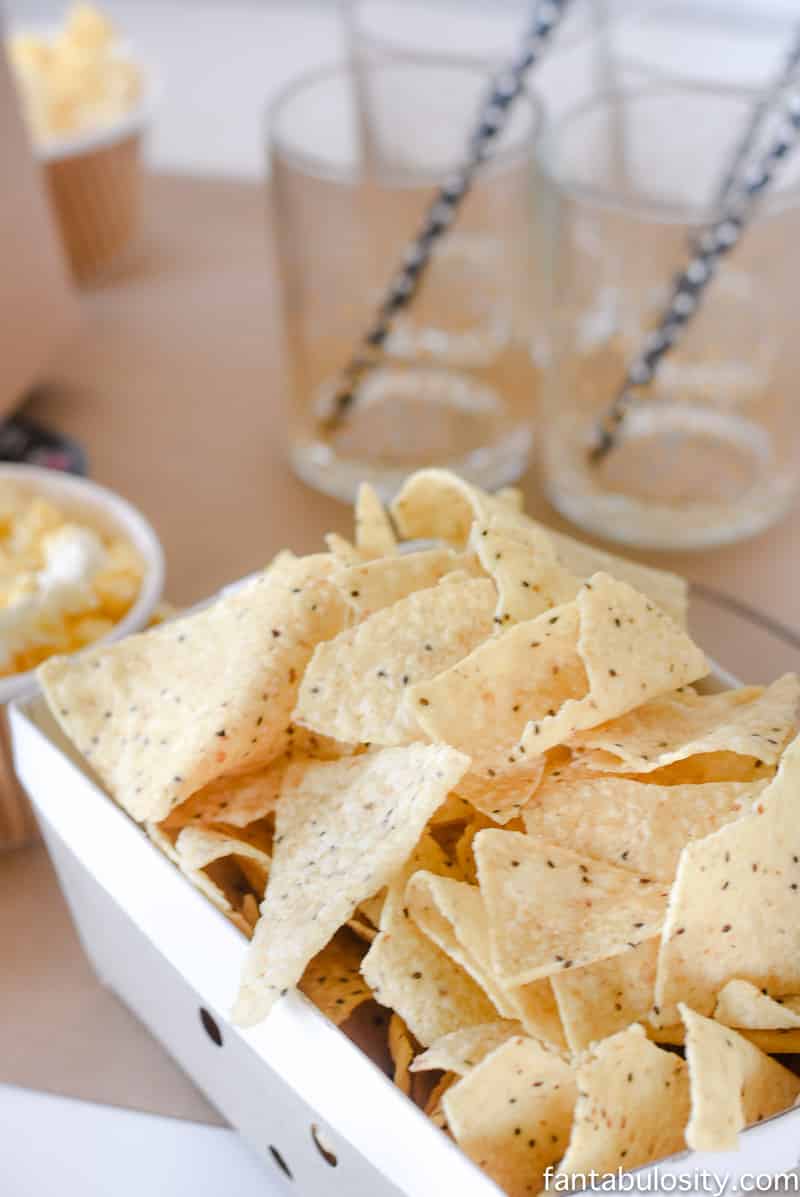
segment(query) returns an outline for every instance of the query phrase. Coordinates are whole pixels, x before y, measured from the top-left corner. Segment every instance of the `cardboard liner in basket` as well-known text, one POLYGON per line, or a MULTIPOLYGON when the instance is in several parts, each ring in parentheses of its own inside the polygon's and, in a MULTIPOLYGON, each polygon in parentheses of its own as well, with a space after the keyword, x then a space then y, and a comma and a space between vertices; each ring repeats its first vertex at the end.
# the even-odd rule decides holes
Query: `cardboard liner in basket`
POLYGON ((74 276, 79 281, 87 280, 110 266, 135 237, 139 221, 141 178, 140 162, 142 137, 141 131, 135 129, 119 139, 82 152, 51 159, 45 163, 46 177, 57 221, 74 276))

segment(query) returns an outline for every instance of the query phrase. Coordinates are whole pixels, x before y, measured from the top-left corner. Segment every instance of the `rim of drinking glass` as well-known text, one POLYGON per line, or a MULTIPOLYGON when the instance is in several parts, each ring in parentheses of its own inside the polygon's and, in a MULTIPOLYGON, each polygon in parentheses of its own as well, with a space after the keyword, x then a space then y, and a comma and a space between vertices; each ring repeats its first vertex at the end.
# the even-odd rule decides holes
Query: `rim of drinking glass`
MULTIPOLYGON (((547 124, 534 144, 535 162, 548 182, 559 192, 601 209, 630 215, 641 220, 657 220, 662 223, 679 224, 698 228, 707 226, 716 214, 711 206, 701 208, 694 204, 641 198, 629 199, 610 188, 581 182, 561 172, 557 158, 559 145, 564 130, 593 110, 644 99, 663 98, 679 95, 711 96, 724 102, 739 99, 752 106, 757 94, 747 88, 719 87, 710 83, 652 82, 645 84, 599 91, 568 110, 559 118, 547 124)), ((757 221, 800 205, 800 182, 774 194, 767 194, 761 202, 756 217, 757 221)))
MULTIPOLYGON (((652 84, 671 84, 677 86, 708 86, 722 94, 738 94, 742 92, 754 97, 762 93, 764 88, 755 83, 716 81, 704 84, 702 80, 688 75, 682 75, 666 66, 650 61, 618 43, 615 47, 615 55, 619 64, 627 69, 644 73, 652 84)), ((758 14, 738 8, 728 13, 723 22, 720 9, 711 9, 697 14, 698 25, 715 20, 717 29, 746 39, 748 31, 752 34, 759 26, 758 14)), ((671 0, 650 0, 649 4, 640 11, 634 9, 616 22, 615 33, 624 35, 627 30, 641 28, 654 19, 674 11, 671 0)), ((778 37, 777 25, 780 25, 780 33, 791 35, 794 26, 790 18, 784 19, 780 13, 775 13, 771 18, 774 34, 778 37)), ((684 0, 684 6, 687 12, 692 10, 689 0, 684 0)))
MULTIPOLYGON (((277 158, 299 169, 308 176, 322 181, 331 180, 357 184, 371 178, 384 183, 392 181, 437 184, 457 163, 441 169, 410 168, 382 169, 375 174, 365 171, 362 158, 355 166, 338 166, 315 154, 291 146, 279 135, 278 124, 283 110, 297 95, 326 80, 351 73, 354 69, 351 59, 338 59, 306 72, 285 84, 267 104, 265 113, 266 139, 270 160, 277 158)), ((516 163, 534 160, 535 147, 548 126, 543 100, 529 87, 524 85, 521 93, 531 113, 531 126, 523 137, 486 159, 481 166, 481 177, 487 177, 516 163)), ((488 85, 492 74, 474 63, 466 63, 456 56, 435 55, 422 62, 417 60, 386 63, 363 63, 357 69, 382 72, 443 68, 480 76, 488 85)))

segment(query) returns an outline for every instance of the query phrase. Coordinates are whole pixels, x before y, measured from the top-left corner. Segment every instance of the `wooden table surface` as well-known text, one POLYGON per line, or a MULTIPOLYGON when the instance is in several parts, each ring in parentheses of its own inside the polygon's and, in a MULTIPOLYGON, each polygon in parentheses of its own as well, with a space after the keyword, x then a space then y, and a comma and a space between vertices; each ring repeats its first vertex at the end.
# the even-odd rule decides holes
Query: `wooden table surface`
MULTIPOLYGON (((168 596, 177 603, 189 603, 263 564, 283 545, 305 552, 320 547, 324 530, 348 531, 350 510, 307 489, 292 476, 284 460, 282 409, 285 397, 280 325, 263 190, 250 184, 161 176, 148 181, 146 239, 138 257, 126 271, 85 297, 85 325, 71 347, 56 364, 51 384, 31 405, 32 414, 78 439, 87 447, 92 475, 127 496, 149 516, 163 540, 168 560, 168 596)), ((162 1051, 91 975, 74 937, 42 848, 37 846, 0 860, 0 941, 5 949, 0 981, 0 1080, 210 1121, 217 1117, 162 1051)), ((638 554, 640 559, 674 568, 723 596, 723 604, 698 597, 695 603, 694 632, 711 654, 747 680, 764 680, 800 663, 800 569, 797 508, 772 530, 745 544, 699 554, 638 554), (741 602, 758 612, 760 622, 736 611, 741 602), (784 626, 778 635, 768 621, 784 626)), ((530 511, 554 525, 568 528, 544 503, 532 470, 524 483, 530 511)))

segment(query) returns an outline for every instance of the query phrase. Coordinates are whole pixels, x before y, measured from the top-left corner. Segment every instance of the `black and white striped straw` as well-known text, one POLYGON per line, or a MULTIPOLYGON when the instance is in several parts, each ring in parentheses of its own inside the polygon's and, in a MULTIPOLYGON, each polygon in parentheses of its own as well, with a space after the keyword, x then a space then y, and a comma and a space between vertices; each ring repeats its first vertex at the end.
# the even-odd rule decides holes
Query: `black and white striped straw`
POLYGON ((532 21, 514 58, 494 76, 468 144, 465 162, 444 184, 428 209, 417 237, 407 248, 400 267, 394 276, 378 309, 373 323, 364 336, 362 346, 341 373, 341 385, 332 397, 321 424, 325 432, 335 431, 356 400, 358 385, 377 364, 396 315, 409 304, 418 289, 436 244, 451 224, 470 189, 477 173, 506 125, 513 102, 523 90, 528 72, 537 64, 568 6, 570 0, 537 0, 532 21))
POLYGON ((619 444, 627 413, 637 400, 637 393, 651 384, 664 357, 682 335, 701 302, 705 291, 715 273, 719 260, 733 249, 747 228, 781 164, 796 146, 800 132, 800 87, 791 91, 783 102, 782 120, 772 142, 748 167, 757 139, 770 112, 780 110, 781 98, 800 61, 800 41, 798 37, 779 80, 757 106, 734 156, 726 171, 717 195, 718 217, 692 244, 692 256, 684 271, 676 277, 669 301, 655 330, 648 335, 641 351, 628 368, 625 379, 603 418, 598 422, 588 456, 591 464, 598 464, 619 444))
POLYGON ((744 169, 755 149, 760 134, 770 113, 774 111, 784 91, 792 84, 800 68, 800 26, 795 32, 792 44, 777 75, 754 105, 749 119, 721 178, 711 211, 719 212, 734 192, 744 169))

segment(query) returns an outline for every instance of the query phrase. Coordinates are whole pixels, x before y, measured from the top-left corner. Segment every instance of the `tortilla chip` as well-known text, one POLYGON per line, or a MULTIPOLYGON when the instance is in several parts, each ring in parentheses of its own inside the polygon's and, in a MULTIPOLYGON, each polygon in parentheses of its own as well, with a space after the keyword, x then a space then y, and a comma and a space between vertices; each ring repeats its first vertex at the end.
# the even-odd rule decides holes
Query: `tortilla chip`
POLYGON ((169 829, 195 825, 204 826, 221 823, 236 827, 244 827, 273 814, 280 798, 287 770, 292 761, 335 760, 354 752, 353 746, 342 744, 291 723, 286 729, 288 746, 281 756, 255 770, 222 776, 200 790, 185 802, 173 809, 162 825, 169 829))
POLYGON ((523 491, 517 487, 509 486, 499 489, 494 495, 495 501, 505 504, 511 510, 518 513, 523 513, 525 500, 523 491))
POLYGON ((562 616, 516 625, 478 647, 470 656, 430 681, 411 688, 409 701, 423 730, 431 739, 468 745, 473 764, 469 777, 459 785, 459 793, 496 821, 513 819, 530 798, 541 779, 543 761, 515 750, 532 712, 545 714, 548 709, 556 710, 569 695, 585 692, 585 672, 573 649, 577 628, 577 615, 572 604, 560 609, 562 616))
POLYGON ((259 904, 257 899, 254 894, 249 893, 244 895, 241 906, 241 915, 247 924, 248 928, 248 938, 252 938, 252 934, 259 917, 259 904))
POLYGON ((409 858, 387 888, 380 913, 380 931, 362 964, 363 972, 379 999, 401 1015, 418 1042, 426 1046, 441 1036, 460 1027, 495 1019, 498 1013, 483 991, 461 967, 420 930, 410 916, 405 899, 407 883, 421 869, 433 875, 447 874, 452 868, 452 863, 429 832, 425 832, 409 858))
POLYGON ((555 546, 559 562, 569 572, 584 580, 599 572, 605 573, 622 582, 626 583, 655 603, 681 627, 686 628, 688 619, 689 591, 687 580, 680 575, 631 561, 582 542, 554 530, 548 529, 555 546))
POLYGON ((424 1108, 425 1115, 441 1130, 447 1131, 447 1123, 442 1104, 444 1095, 447 1091, 458 1079, 455 1073, 446 1073, 432 1089, 424 1108))
POLYGON ((776 773, 775 767, 766 766, 758 759, 727 752, 715 752, 688 757, 648 773, 623 775, 629 779, 665 786, 682 785, 697 785, 715 782, 742 782, 769 781, 776 773))
POLYGON ((507 1007, 503 990, 494 980, 489 961, 488 926, 482 898, 477 888, 462 882, 420 870, 411 876, 405 891, 405 906, 417 926, 443 951, 471 976, 487 994, 501 1014, 509 1018, 513 1015, 507 1007))
POLYGON ((418 1042, 426 1047, 451 1031, 496 1020, 499 1014, 483 991, 472 978, 435 945, 398 906, 392 905, 390 918, 382 917, 382 927, 362 963, 362 972, 380 1002, 399 1012, 418 1042))
POLYGON ((345 566, 357 565, 363 562, 363 557, 356 547, 345 538, 334 532, 329 532, 324 537, 329 553, 340 563, 345 566))
POLYGON ((800 993, 800 755, 800 737, 786 750, 775 778, 756 801, 753 812, 683 849, 671 896, 659 958, 654 1017, 663 1027, 677 1023, 677 1002, 683 1001, 699 1014, 711 1015, 719 992, 729 980, 747 980, 774 993, 800 993))
MULTIPOLYGON (((409 688, 409 699, 419 723, 430 738, 463 747, 474 758, 470 778, 477 776, 487 787, 497 786, 502 778, 530 778, 542 753, 564 742, 576 729, 593 725, 643 702, 648 696, 692 680, 707 671, 706 659, 686 635, 651 603, 628 587, 598 574, 580 592, 576 600, 525 623, 515 625, 475 649, 471 655, 432 680, 409 688)), ((495 804, 483 805, 462 784, 459 790, 496 819, 503 808, 515 815, 536 786, 509 802, 488 790, 495 804)))
MULTIPOLYGON (((649 698, 695 680, 708 672, 708 664, 704 655, 681 628, 649 600, 627 585, 604 574, 595 574, 582 588, 575 602, 579 621, 576 654, 585 669, 588 685, 585 696, 567 698, 555 717, 536 717, 526 728, 520 743, 530 752, 539 752, 562 743, 578 730, 590 727, 633 709, 649 698)), ((554 618, 552 614, 540 617, 539 623, 554 618)))
POLYGON ((354 622, 361 621, 417 591, 433 587, 450 575, 463 573, 478 578, 484 577, 473 554, 459 554, 447 549, 431 549, 396 556, 379 558, 352 567, 337 575, 341 590, 352 612, 354 622))
MULTIPOLYGON (((800 1029, 793 1028, 757 1030, 746 1028, 734 1028, 741 1035, 765 1053, 780 1055, 800 1054, 800 1029)), ((644 1027, 648 1036, 652 1041, 663 1045, 682 1046, 685 1039, 685 1030, 682 1023, 668 1027, 654 1027, 652 1020, 644 1027)))
POLYGON ((300 770, 294 789, 290 773, 277 813, 271 873, 259 923, 245 965, 234 1017, 240 1025, 252 1025, 266 1016, 278 995, 298 982, 305 967, 355 911, 359 903, 374 894, 403 867, 430 816, 466 769, 467 759, 447 748, 421 746, 381 750, 331 763, 314 763, 300 770))
MULTIPOLYGON (((473 521, 485 524, 493 517, 513 517, 510 505, 499 495, 491 496, 447 471, 431 469, 418 472, 408 479, 392 504, 391 509, 396 526, 405 538, 428 537, 439 538, 460 548, 466 544, 473 521)), ((558 561, 565 570, 584 581, 599 570, 629 584, 655 602, 682 626, 686 624, 688 605, 688 585, 684 579, 675 574, 634 563, 543 527, 521 513, 515 517, 520 525, 537 533, 546 532, 553 541, 558 561)))
POLYGON ((766 1055, 733 1030, 698 1014, 682 1003, 678 1007, 686 1029, 686 1059, 688 1064, 691 1096, 691 1114, 686 1130, 686 1142, 691 1149, 702 1151, 729 1151, 738 1149, 738 1132, 744 1127, 790 1107, 800 1094, 800 1079, 766 1055))
POLYGON ((574 1052, 580 1052, 594 1042, 608 1037, 636 1022, 646 1020, 652 1007, 660 938, 654 937, 639 943, 635 950, 552 976, 551 981, 569 1049, 574 1052))
POLYGON ((495 622, 498 626, 531 620, 551 608, 573 600, 580 589, 581 581, 562 567, 558 562, 552 541, 543 528, 523 526, 519 521, 501 517, 492 517, 488 522, 474 524, 470 542, 486 572, 493 578, 498 592, 495 622))
POLYGON ((516 1036, 500 1046, 446 1092, 443 1098, 443 1106, 450 1130, 461 1148, 511 1197, 527 1197, 540 1191, 544 1182, 544 1169, 561 1157, 568 1139, 576 1097, 575 1079, 570 1065, 532 1039, 516 1036))
POLYGON ((774 998, 747 981, 731 980, 720 990, 713 1015, 716 1020, 730 1027, 769 1030, 800 1028, 800 996, 793 996, 774 998))
POLYGON ((394 1066, 393 1081, 407 1097, 411 1094, 412 1080, 409 1069, 414 1057, 415 1051, 412 1039, 405 1022, 394 1012, 390 1018, 388 1034, 388 1044, 390 1053, 394 1066))
POLYGON ((263 893, 271 864, 272 834, 262 826, 252 827, 244 831, 234 827, 200 827, 194 826, 185 828, 179 833, 175 845, 176 852, 181 861, 189 870, 206 868, 213 861, 232 856, 243 862, 248 860, 257 866, 257 879, 255 888, 263 893))
POLYGON ((489 830, 480 832, 474 841, 480 887, 488 915, 491 951, 496 975, 505 984, 519 985, 626 952, 661 930, 668 892, 653 881, 519 833, 489 830))
POLYGON ((512 1037, 520 1037, 522 1029, 519 1023, 507 1019, 456 1031, 444 1036, 436 1041, 413 1061, 410 1071, 441 1070, 463 1076, 480 1063, 488 1055, 512 1037))
POLYGON ((254 896, 248 892, 249 882, 239 868, 229 860, 213 860, 204 868, 191 868, 176 847, 177 833, 164 830, 163 826, 148 822, 145 827, 148 837, 201 893, 211 903, 249 937, 253 928, 243 911, 251 909, 247 899, 254 896))
POLYGON ((786 674, 767 688, 751 687, 702 696, 689 692, 656 698, 618 719, 577 735, 571 744, 585 753, 584 764, 595 771, 647 773, 695 755, 724 751, 761 760, 764 764, 776 764, 796 724, 800 699, 800 682, 795 674, 786 674))
POLYGON ((285 568, 272 570, 200 612, 108 646, 100 646, 74 658, 53 658, 42 666, 38 676, 55 717, 116 800, 136 819, 160 821, 175 807, 221 775, 270 762, 287 747, 286 732, 301 676, 317 642, 335 636, 345 624, 346 606, 338 589, 329 581, 333 567, 327 555, 289 561, 285 568))
POLYGON ((422 737, 406 698, 414 683, 426 680, 460 660, 491 633, 496 594, 489 580, 469 580, 457 586, 437 586, 411 594, 336 637, 329 645, 319 645, 303 678, 294 717, 298 722, 339 740, 387 745, 407 744, 422 737))
POLYGON ((411 876, 405 892, 406 907, 419 928, 479 983, 503 1018, 520 1020, 527 1032, 558 1048, 563 1048, 566 1043, 552 988, 547 979, 518 987, 501 985, 493 974, 487 914, 480 891, 474 886, 446 877, 420 871, 411 876))
POLYGON ((298 984, 300 991, 315 1004, 324 1015, 338 1026, 347 1020, 356 1008, 373 997, 371 991, 361 975, 360 966, 364 946, 347 930, 342 927, 318 954, 308 964, 298 984))
POLYGON ((642 1027, 636 1024, 596 1044, 581 1057, 577 1065, 578 1099, 569 1147, 559 1168, 559 1175, 576 1177, 593 1169, 602 1173, 614 1172, 617 1168, 632 1169, 660 1159, 684 1148, 684 1128, 689 1116, 689 1086, 686 1063, 673 1053, 662 1050, 649 1042, 642 1027))
POLYGON ((394 554, 397 550, 397 542, 390 519, 378 495, 368 483, 360 483, 355 506, 356 546, 363 559, 376 558, 394 554))
POLYGON ((688 842, 705 836, 749 811, 754 800, 763 790, 767 782, 658 786, 615 776, 587 776, 573 779, 567 770, 560 777, 546 776, 523 813, 526 830, 533 836, 642 875, 668 882, 674 878, 681 851, 688 842))
POLYGON ((468 801, 456 792, 452 792, 432 818, 430 822, 431 827, 444 827, 451 824, 458 824, 463 825, 471 820, 475 813, 474 809, 468 801))

